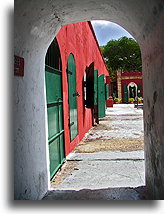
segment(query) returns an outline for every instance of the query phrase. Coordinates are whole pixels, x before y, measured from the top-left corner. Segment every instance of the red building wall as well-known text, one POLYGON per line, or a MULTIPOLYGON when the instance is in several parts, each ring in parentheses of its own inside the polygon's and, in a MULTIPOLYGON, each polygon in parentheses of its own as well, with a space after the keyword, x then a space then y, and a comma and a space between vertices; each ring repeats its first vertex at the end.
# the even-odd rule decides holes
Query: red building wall
POLYGON ((129 71, 131 72, 127 71, 123 71, 122 73, 121 71, 121 77, 126 77, 124 76, 129 77, 131 77, 134 76, 132 77, 137 76, 141 76, 142 78, 142 71, 129 71))
POLYGON ((142 71, 132 71, 128 72, 129 71, 125 72, 121 72, 121 88, 122 100, 124 103, 124 92, 123 85, 125 84, 127 87, 129 83, 133 82, 137 85, 140 84, 141 88, 141 95, 143 98, 143 90, 142 75, 142 71))
POLYGON ((65 143, 66 155, 73 150, 76 144, 78 144, 85 134, 92 126, 92 116, 91 109, 85 108, 83 98, 84 100, 83 93, 83 83, 84 73, 87 65, 88 67, 94 61, 94 69, 98 69, 98 74, 105 74, 105 76, 109 76, 109 74, 100 51, 93 29, 90 22, 78 22, 80 23, 70 24, 62 27, 56 37, 57 39, 60 50, 62 62, 62 67, 63 95, 64 126, 65 132, 65 143), (76 65, 76 76, 77 88, 76 88, 78 92, 81 96, 77 98, 78 123, 78 136, 70 143, 70 137, 68 123, 69 116, 68 95, 68 89, 67 74, 66 72, 68 57, 71 52, 74 56, 76 65))

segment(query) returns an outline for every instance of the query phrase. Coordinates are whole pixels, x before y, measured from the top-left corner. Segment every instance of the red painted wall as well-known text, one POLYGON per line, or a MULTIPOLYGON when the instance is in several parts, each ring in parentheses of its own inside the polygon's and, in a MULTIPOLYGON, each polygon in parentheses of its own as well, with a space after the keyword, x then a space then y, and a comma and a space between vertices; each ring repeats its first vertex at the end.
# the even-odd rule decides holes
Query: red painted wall
POLYGON ((74 149, 75 145, 79 143, 82 139, 87 131, 92 127, 92 115, 90 109, 85 108, 83 100, 83 86, 82 86, 84 74, 87 65, 88 67, 94 61, 94 69, 98 69, 98 74, 105 74, 105 76, 109 76, 107 69, 102 56, 92 27, 90 22, 78 22, 80 23, 70 24, 62 27, 56 37, 59 45, 61 56, 62 62, 63 80, 62 78, 63 84, 63 102, 64 120, 65 138, 65 142, 66 156, 74 149), (70 143, 70 137, 68 123, 69 114, 68 97, 68 89, 67 74, 66 72, 68 57, 71 52, 74 56, 76 65, 76 72, 77 90, 81 96, 77 98, 78 118, 78 136, 70 143))

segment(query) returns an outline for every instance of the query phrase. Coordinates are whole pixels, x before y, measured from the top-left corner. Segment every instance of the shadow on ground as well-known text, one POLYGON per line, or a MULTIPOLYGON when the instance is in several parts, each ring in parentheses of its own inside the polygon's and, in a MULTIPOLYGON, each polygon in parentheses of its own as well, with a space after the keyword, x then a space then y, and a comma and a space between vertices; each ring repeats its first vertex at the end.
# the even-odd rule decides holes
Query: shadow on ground
POLYGON ((44 200, 147 200, 145 185, 140 187, 134 188, 109 188, 92 190, 90 189, 83 189, 78 191, 72 190, 52 190, 47 193, 43 199, 44 200))

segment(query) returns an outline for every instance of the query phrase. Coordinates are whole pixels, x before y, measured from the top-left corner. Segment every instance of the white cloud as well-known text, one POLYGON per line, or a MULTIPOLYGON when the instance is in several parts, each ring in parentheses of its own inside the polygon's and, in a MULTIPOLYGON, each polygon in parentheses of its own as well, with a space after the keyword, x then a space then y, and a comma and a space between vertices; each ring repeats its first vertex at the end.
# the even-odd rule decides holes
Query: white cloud
POLYGON ((108 26, 114 23, 112 23, 112 22, 104 20, 93 20, 95 21, 91 21, 92 25, 97 26, 95 25, 108 26))
POLYGON ((133 38, 126 30, 117 24, 115 23, 103 20, 94 20, 96 21, 91 21, 91 23, 95 32, 99 45, 106 45, 108 41, 112 40, 113 39, 118 39, 122 37, 123 36, 131 37, 133 38))

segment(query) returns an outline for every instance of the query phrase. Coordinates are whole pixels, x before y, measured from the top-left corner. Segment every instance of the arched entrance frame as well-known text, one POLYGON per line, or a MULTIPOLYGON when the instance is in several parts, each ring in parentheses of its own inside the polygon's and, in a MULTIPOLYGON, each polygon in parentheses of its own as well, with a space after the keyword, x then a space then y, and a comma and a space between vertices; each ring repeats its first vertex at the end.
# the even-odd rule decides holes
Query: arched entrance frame
POLYGON ((62 26, 71 23, 75 22, 100 19, 114 22, 125 28, 136 39, 140 46, 142 54, 143 70, 144 112, 144 124, 145 130, 144 134, 145 144, 146 174, 146 183, 149 191, 154 199, 163 199, 163 193, 162 183, 163 179, 163 125, 163 118, 161 117, 163 98, 163 76, 162 23, 163 18, 162 11, 162 2, 159 0, 141 0, 135 1, 127 0, 126 3, 124 1, 106 0, 86 0, 80 1, 72 0, 54 1, 46 0, 42 1, 38 0, 31 2, 27 1, 15 0, 15 49, 14 54, 23 57, 25 61, 24 73, 24 77, 14 77, 14 83, 15 87, 14 94, 14 98, 15 104, 13 113, 15 117, 14 130, 14 151, 15 155, 14 166, 14 177, 15 199, 41 199, 49 187, 48 169, 49 169, 47 160, 48 152, 47 144, 46 109, 44 69, 45 66, 44 61, 47 49, 57 33, 62 26))
POLYGON ((136 96, 137 94, 137 88, 138 88, 136 83, 132 82, 130 82, 127 87, 128 89, 128 98, 130 98, 130 92, 129 87, 131 86, 135 86, 136 92, 136 96))

